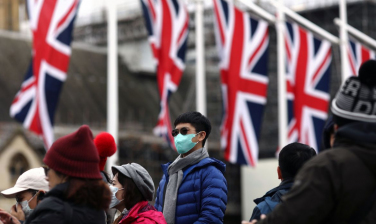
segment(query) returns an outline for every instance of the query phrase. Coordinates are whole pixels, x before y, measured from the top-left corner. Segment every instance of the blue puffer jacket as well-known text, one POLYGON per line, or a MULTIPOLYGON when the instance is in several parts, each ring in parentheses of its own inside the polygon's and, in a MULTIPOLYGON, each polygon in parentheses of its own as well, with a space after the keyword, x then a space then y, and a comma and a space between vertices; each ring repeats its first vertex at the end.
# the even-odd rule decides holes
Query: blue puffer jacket
MULTIPOLYGON (((183 169, 183 179, 178 191, 178 195, 176 205, 176 216, 175 223, 181 224, 218 223, 223 223, 223 218, 225 213, 227 201, 227 182, 224 176, 226 165, 222 162, 213 158, 206 158, 197 163, 187 168, 183 169)), ((168 182, 169 176, 167 171, 168 167, 171 163, 168 163, 161 166, 164 174, 158 188, 156 197, 155 208, 159 211, 163 212, 163 209, 165 188, 168 182)))
POLYGON ((261 213, 262 214, 267 214, 271 212, 282 200, 281 197, 288 192, 291 188, 293 184, 293 180, 286 180, 281 183, 278 187, 272 189, 266 193, 263 197, 255 199, 254 201, 257 205, 254 209, 252 215, 250 219, 250 221, 254 219, 260 220, 261 213))

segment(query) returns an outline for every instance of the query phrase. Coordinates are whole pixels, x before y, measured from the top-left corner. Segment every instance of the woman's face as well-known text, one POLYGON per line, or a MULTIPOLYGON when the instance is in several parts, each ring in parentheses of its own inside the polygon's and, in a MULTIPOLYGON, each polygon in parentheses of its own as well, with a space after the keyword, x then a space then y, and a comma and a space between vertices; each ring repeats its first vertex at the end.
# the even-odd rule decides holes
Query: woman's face
POLYGON ((50 190, 56 186, 57 185, 65 182, 66 181, 66 177, 65 176, 61 176, 56 173, 53 169, 49 169, 46 176, 46 179, 49 183, 49 188, 50 190))
POLYGON ((115 187, 117 187, 119 189, 117 193, 115 195, 118 200, 123 200, 123 185, 119 183, 121 182, 118 181, 118 174, 116 174, 113 179, 112 181, 113 181, 112 185, 115 187))
POLYGON ((20 192, 15 195, 16 199, 17 202, 20 203, 23 201, 28 201, 29 206, 32 210, 33 209, 37 206, 37 195, 34 194, 30 191, 27 190, 25 191, 20 192))
POLYGON ((123 185, 121 185, 118 179, 118 174, 116 174, 112 180, 112 186, 117 187, 119 189, 117 193, 116 191, 116 195, 115 195, 117 199, 122 200, 123 200, 123 189, 124 191, 123 187, 124 189, 123 185))

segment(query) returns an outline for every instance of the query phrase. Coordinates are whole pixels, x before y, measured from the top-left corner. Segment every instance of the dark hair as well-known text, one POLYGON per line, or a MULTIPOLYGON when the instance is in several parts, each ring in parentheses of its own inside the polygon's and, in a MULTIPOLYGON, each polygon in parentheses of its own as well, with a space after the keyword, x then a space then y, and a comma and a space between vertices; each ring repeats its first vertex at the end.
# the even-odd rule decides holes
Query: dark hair
POLYGON ((295 142, 287 145, 282 149, 279 155, 279 167, 280 167, 283 179, 290 179, 295 177, 299 170, 304 164, 306 162, 314 156, 316 155, 316 151, 314 149, 307 145, 300 143, 295 142))
MULTIPOLYGON (((141 201, 146 201, 145 197, 143 196, 141 192, 138 188, 133 180, 133 179, 130 178, 126 176, 119 172, 117 172, 118 176, 118 180, 121 185, 124 187, 123 196, 125 207, 127 210, 131 209, 134 205, 141 201)), ((114 173, 115 175, 117 174, 115 173, 114 173)))
POLYGON ((31 189, 26 190, 29 192, 34 196, 39 192, 39 194, 37 196, 37 203, 39 203, 39 201, 43 200, 45 196, 45 192, 39 190, 31 189))
POLYGON ((175 128, 178 124, 183 123, 188 123, 192 125, 196 130, 196 134, 197 133, 201 131, 205 131, 206 133, 205 139, 203 141, 203 147, 205 144, 206 140, 209 136, 211 131, 211 124, 210 122, 205 116, 198 112, 187 112, 178 116, 175 121, 174 124, 175 128))
POLYGON ((103 171, 100 171, 102 178, 103 181, 109 184, 113 183, 112 182, 112 180, 110 176, 107 172, 103 171))
POLYGON ((108 209, 111 201, 112 193, 108 186, 104 181, 96 179, 86 179, 70 177, 67 179, 68 185, 67 191, 65 193, 67 200, 72 201, 74 204, 87 206, 99 210, 104 209, 108 209))

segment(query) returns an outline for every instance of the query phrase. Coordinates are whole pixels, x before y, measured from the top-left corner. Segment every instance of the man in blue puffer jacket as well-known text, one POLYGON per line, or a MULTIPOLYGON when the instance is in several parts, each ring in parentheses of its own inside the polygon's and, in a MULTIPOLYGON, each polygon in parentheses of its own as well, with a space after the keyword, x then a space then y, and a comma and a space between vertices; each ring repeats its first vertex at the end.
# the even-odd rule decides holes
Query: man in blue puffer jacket
POLYGON ((176 224, 223 223, 223 218, 225 213, 227 201, 227 182, 224 176, 225 168, 225 164, 218 160, 209 157, 207 150, 203 148, 211 130, 211 125, 208 119, 198 112, 187 112, 179 116, 174 123, 175 128, 172 133, 177 151, 180 154, 174 162, 162 165, 164 174, 158 188, 156 197, 155 208, 163 213, 168 224, 176 224))
POLYGON ((295 142, 287 145, 281 150, 278 159, 279 165, 277 168, 278 178, 282 180, 279 186, 267 192, 263 197, 255 199, 254 201, 257 205, 254 209, 250 221, 255 219, 259 220, 262 213, 263 214, 268 214, 282 201, 281 197, 289 191, 293 185, 293 181, 295 176, 303 165, 311 158, 316 155, 316 151, 314 149, 307 145, 295 142))

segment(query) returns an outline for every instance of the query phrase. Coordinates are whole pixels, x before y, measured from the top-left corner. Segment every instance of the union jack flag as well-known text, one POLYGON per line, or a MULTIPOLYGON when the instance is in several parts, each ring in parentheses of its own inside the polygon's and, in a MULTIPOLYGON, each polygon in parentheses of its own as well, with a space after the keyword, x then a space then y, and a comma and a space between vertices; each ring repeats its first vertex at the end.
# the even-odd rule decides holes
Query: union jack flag
POLYGON ((164 138, 174 150, 175 149, 174 140, 171 134, 172 129, 169 112, 168 105, 169 98, 172 93, 176 91, 180 83, 185 65, 185 58, 187 46, 188 34, 189 14, 184 4, 183 0, 141 0, 144 15, 147 29, 149 34, 149 40, 157 68, 157 78, 160 100, 160 110, 157 125, 154 129, 155 134, 164 138))
POLYGON ((70 46, 72 38, 72 32, 76 15, 78 10, 79 0, 27 0, 27 8, 29 17, 29 21, 33 36, 32 53, 32 60, 23 82, 20 90, 15 97, 10 108, 10 116, 22 123, 24 127, 41 136, 47 149, 50 147, 54 140, 53 128, 54 122, 54 115, 58 101, 61 88, 66 78, 71 52, 70 46))
POLYGON ((214 5, 216 29, 216 38, 219 51, 223 102, 223 110, 224 114, 221 129, 221 145, 225 152, 224 156, 226 160, 232 163, 244 164, 255 166, 258 159, 258 152, 259 148, 258 144, 264 107, 266 99, 268 81, 267 72, 269 34, 267 22, 249 17, 251 16, 235 7, 232 1, 214 0, 214 5))
POLYGON ((321 136, 327 117, 328 105, 330 97, 329 93, 331 54, 331 46, 329 42, 325 40, 321 40, 317 38, 310 32, 293 23, 286 22, 286 31, 285 40, 287 60, 287 71, 286 75, 287 83, 288 115, 288 142, 300 142, 311 146, 318 151, 321 141, 321 136))
POLYGON ((349 59, 348 68, 345 70, 350 72, 345 76, 348 77, 353 76, 357 76, 358 74, 358 70, 362 64, 366 61, 371 59, 375 59, 375 52, 366 47, 358 42, 352 39, 349 39, 348 46, 348 57, 349 59))

